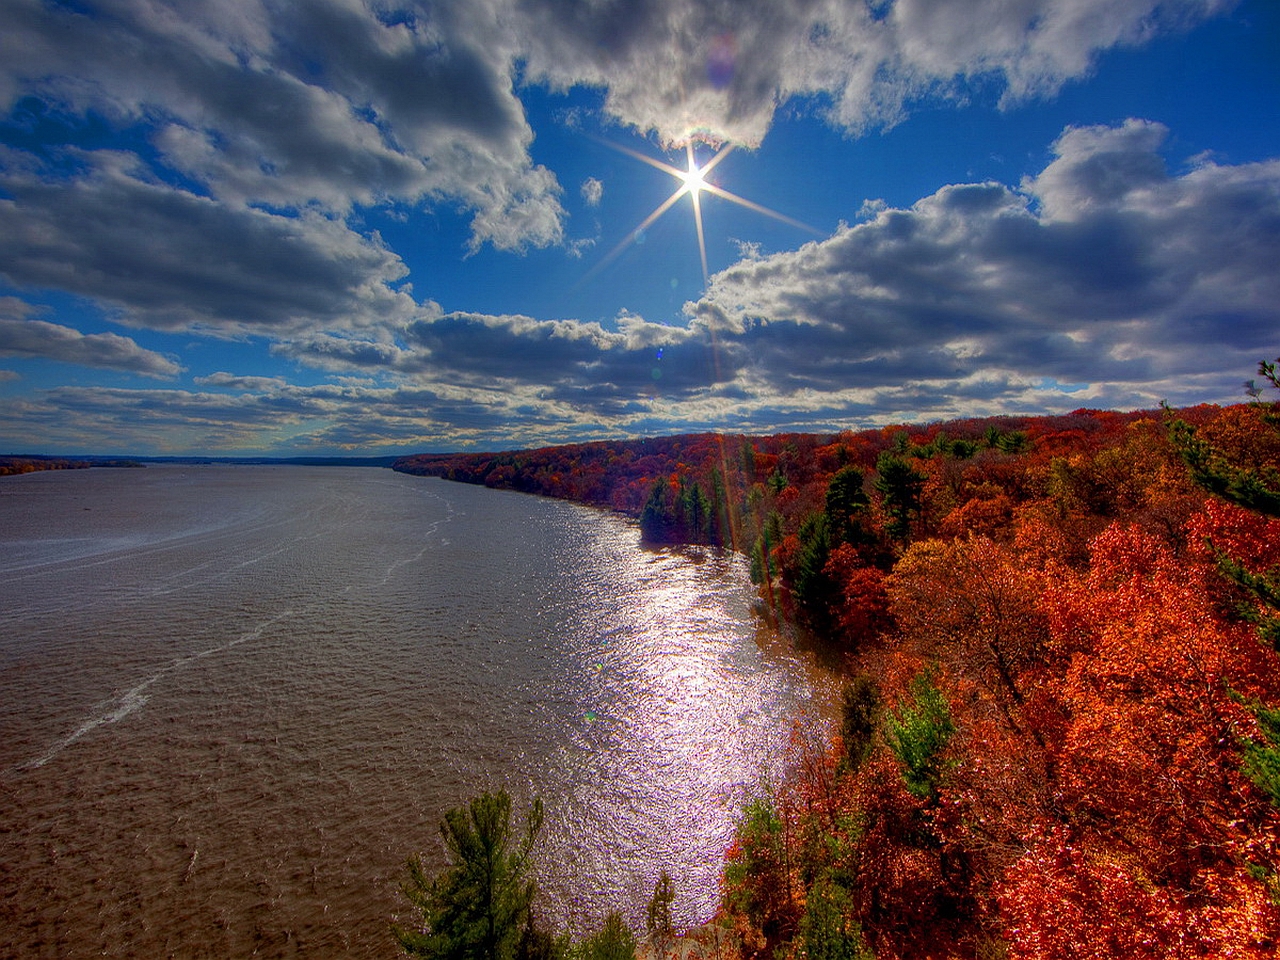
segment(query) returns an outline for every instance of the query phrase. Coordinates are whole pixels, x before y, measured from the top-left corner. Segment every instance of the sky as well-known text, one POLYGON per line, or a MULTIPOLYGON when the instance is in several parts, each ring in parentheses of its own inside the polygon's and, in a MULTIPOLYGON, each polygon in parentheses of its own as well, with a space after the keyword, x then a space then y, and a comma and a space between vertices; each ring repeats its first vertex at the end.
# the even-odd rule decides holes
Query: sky
POLYGON ((183 455, 364 455, 515 448, 691 432, 821 432, 978 416, 1239 402, 1260 361, 1280 355, 1280 4, 1260 0, 391 0, 1 0, 0 5, 0 453, 183 455))

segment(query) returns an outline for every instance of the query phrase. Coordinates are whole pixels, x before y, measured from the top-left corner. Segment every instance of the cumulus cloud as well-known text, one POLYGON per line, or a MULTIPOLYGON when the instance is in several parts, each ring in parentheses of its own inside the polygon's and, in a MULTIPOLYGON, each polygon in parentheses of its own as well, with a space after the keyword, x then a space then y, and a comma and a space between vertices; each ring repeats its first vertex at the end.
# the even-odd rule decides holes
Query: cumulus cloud
POLYGON ((844 0, 740 0, 732 4, 678 0, 626 0, 605 4, 586 4, 571 0, 520 0, 516 3, 529 76, 563 88, 585 83, 607 90, 605 109, 621 121, 675 144, 694 134, 756 146, 764 138, 777 107, 791 99, 820 95, 830 101, 830 119, 851 131, 897 122, 912 103, 926 96, 957 96, 969 80, 996 81, 1007 103, 1054 92, 1066 81, 1087 74, 1099 52, 1213 15, 1229 5, 1225 0, 990 0, 897 0, 881 3, 849 3, 844 0))
POLYGON ((140 346, 132 339, 112 333, 84 334, 70 327, 29 318, 30 308, 14 298, 0 298, 0 356, 49 359, 60 362, 120 371, 151 378, 172 379, 184 369, 170 358, 140 346))
POLYGON ((0 103, 7 107, 26 94, 78 115, 94 111, 120 125, 155 124, 153 139, 164 165, 198 182, 217 200, 301 209, 317 205, 339 213, 390 197, 412 200, 448 197, 474 212, 473 241, 510 249, 554 243, 562 236, 559 188, 551 174, 528 158, 533 135, 512 86, 513 54, 501 31, 468 5, 392 8, 336 0, 284 5, 253 0, 213 4, 124 0, 101 10, 18 0, 6 6, 5 29, 0 36, 0 103))
POLYGON ((745 349, 753 375, 782 393, 808 386, 826 392, 902 382, 937 385, 954 395, 979 376, 1007 378, 974 387, 997 402, 1042 379, 1061 384, 1108 383, 1118 405, 1195 397, 1206 385, 1198 375, 1208 350, 1218 359, 1218 391, 1272 350, 1280 300, 1280 277, 1265 264, 1280 262, 1280 161, 1226 167, 1204 164, 1180 175, 1168 174, 1157 151, 1166 132, 1157 125, 1131 120, 1118 127, 1069 128, 1055 144, 1056 159, 1020 191, 995 183, 947 186, 907 209, 883 209, 875 218, 794 251, 740 263, 714 277, 706 296, 688 308, 696 324, 745 349))
MULTIPOLYGON (((126 153, 50 146, 39 154, 8 150, 0 159, 0 263, 12 283, 66 290, 105 302, 130 323, 162 329, 197 328, 223 334, 330 334, 403 319, 414 305, 394 288, 407 269, 375 236, 362 235, 346 221, 359 206, 446 202, 470 212, 473 250, 484 244, 511 251, 564 242, 560 184, 529 156, 533 136, 516 83, 600 87, 613 118, 673 142, 700 131, 711 138, 758 144, 781 103, 821 94, 832 121, 853 131, 896 120, 917 96, 948 95, 967 78, 998 78, 1008 97, 1035 96, 1087 71, 1097 52, 1215 13, 1224 0, 957 0, 951 3, 746 0, 729 6, 709 0, 629 0, 593 5, 570 0, 494 0, 422 6, 322 0, 304 4, 122 0, 102 7, 13 0, 0 33, 0 105, 69 129, 91 113, 141 146, 126 153)), ((587 204, 598 202, 603 187, 593 178, 581 186, 587 204)))
MULTIPOLYGON (((623 431, 668 415, 684 425, 706 422, 727 429, 849 424, 863 418, 919 419, 1094 405, 1131 407, 1233 396, 1243 375, 1274 348, 1280 281, 1271 265, 1280 261, 1280 161, 1228 167, 1206 163, 1172 174, 1159 154, 1167 131, 1158 125, 1134 119, 1115 127, 1068 128, 1055 143, 1052 163, 1017 187, 991 182, 948 185, 906 209, 879 207, 872 218, 798 250, 748 258, 713 277, 704 297, 686 306, 687 326, 667 326, 624 314, 610 330, 596 323, 454 312, 417 320, 377 360, 400 375, 477 391, 487 385, 532 392, 531 409, 555 403, 623 431)), ((323 345, 310 345, 324 357, 335 356, 323 345)), ((312 362, 300 345, 293 356, 312 362)))
POLYGON ((1164 129, 1135 119, 1117 127, 1068 128, 1055 143, 1052 163, 1016 187, 991 182, 947 185, 908 208, 880 208, 867 220, 793 251, 748 258, 713 277, 704 297, 686 305, 687 323, 669 326, 624 313, 611 324, 423 309, 396 325, 362 333, 283 336, 274 350, 300 363, 371 378, 303 388, 269 378, 216 373, 197 382, 215 393, 64 388, 7 407, 14 440, 85 432, 142 450, 149 432, 164 427, 192 448, 307 443, 427 447, 513 446, 680 429, 744 430, 837 429, 864 422, 1071 409, 1081 406, 1139 407, 1238 396, 1241 378, 1274 349, 1274 332, 1280 325, 1280 161, 1228 166, 1204 162, 1171 172, 1160 157, 1164 129))
POLYGON ((202 386, 209 386, 244 392, 263 392, 282 389, 289 385, 283 378, 237 375, 222 370, 206 376, 193 378, 196 384, 202 386))
POLYGON ((392 286, 408 272, 398 257, 375 238, 361 236, 341 222, 312 211, 289 217, 252 208, 225 204, 149 178, 127 154, 100 152, 84 158, 86 173, 70 182, 46 178, 12 153, 0 153, 0 162, 13 161, 0 171, 0 249, 0 274, 14 284, 61 289, 114 306, 126 323, 166 330, 197 328, 216 333, 282 334, 303 329, 361 327, 411 313, 416 305, 392 286))
MULTIPOLYGON (((839 425, 864 416, 937 416, 1082 404, 1131 406, 1230 389, 1275 345, 1280 177, 1277 162, 1169 171, 1160 154, 1165 130, 1146 121, 1065 130, 1046 169, 1018 184, 950 184, 905 210, 873 205, 831 238, 772 256, 747 250, 671 328, 625 314, 611 325, 443 310, 413 298, 404 260, 360 223, 364 207, 460 209, 470 222, 470 246, 516 252, 565 242, 562 185, 530 156, 533 134, 519 96, 525 85, 598 88, 610 118, 672 144, 692 136, 757 145, 784 104, 808 105, 851 134, 897 122, 921 101, 995 89, 1007 104, 1050 93, 1089 72, 1100 53, 1218 14, 1230 0, 738 0, 488 0, 430 5, 331 0, 116 0, 109 4, 9 0, 0 32, 0 102, 14 121, 63 130, 36 150, 0 150, 0 277, 15 287, 88 297, 125 325, 224 337, 266 337, 274 354, 325 370, 374 378, 382 387, 349 382, 304 389, 271 379, 212 373, 193 391, 108 391, 69 387, 8 405, 5 418, 37 440, 76 430, 128 448, 162 424, 187 448, 264 444, 287 435, 342 444, 364 432, 379 443, 483 443, 492 430, 517 443, 519 422, 534 442, 681 426, 755 429, 839 425), (107 129, 112 150, 83 131, 107 129), (1197 373, 1209 351, 1219 372, 1197 373)), ((13 312, 0 320, 7 355, 37 355, 165 378, 182 372, 176 362, 115 334, 89 334, 13 312)), ((599 180, 579 186, 588 206, 603 196, 599 180)))

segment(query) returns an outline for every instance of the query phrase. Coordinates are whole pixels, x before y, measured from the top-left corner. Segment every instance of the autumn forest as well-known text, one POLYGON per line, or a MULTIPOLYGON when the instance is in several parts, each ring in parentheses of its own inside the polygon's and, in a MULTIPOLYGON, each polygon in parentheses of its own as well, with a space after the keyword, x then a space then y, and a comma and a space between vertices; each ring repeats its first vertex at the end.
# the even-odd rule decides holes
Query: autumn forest
POLYGON ((874 958, 1073 958, 1275 957, 1280 948, 1280 414, 1276 366, 1263 363, 1263 388, 1241 405, 1123 413, 1083 409, 1063 416, 991 418, 827 435, 697 436, 574 445, 502 454, 420 455, 397 461, 397 470, 590 503, 632 515, 650 542, 721 545, 748 555, 765 612, 839 661, 845 680, 842 723, 831 743, 796 730, 786 779, 747 806, 725 863, 722 915, 747 957, 874 958))

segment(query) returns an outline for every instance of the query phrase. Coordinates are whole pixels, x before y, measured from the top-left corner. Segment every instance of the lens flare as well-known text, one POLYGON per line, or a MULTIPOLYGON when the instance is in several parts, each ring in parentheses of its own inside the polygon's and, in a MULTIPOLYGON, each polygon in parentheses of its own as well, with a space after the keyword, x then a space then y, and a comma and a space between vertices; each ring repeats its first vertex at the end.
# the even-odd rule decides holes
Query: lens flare
POLYGON ((708 193, 818 236, 823 234, 808 225, 730 192, 708 179, 709 174, 735 149, 734 144, 723 144, 705 164, 699 166, 695 157, 693 139, 685 143, 687 166, 683 169, 624 146, 606 141, 602 141, 608 146, 672 176, 680 183, 677 189, 653 211, 612 250, 588 272, 581 282, 591 279, 615 259, 656 221, 686 195, 691 198, 704 286, 710 281, 701 198, 708 193))

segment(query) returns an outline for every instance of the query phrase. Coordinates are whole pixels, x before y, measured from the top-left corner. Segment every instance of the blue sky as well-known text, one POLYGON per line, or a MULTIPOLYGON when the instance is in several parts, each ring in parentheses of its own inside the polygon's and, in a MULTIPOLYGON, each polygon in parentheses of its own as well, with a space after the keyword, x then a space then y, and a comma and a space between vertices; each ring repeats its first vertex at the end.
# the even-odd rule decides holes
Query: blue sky
POLYGON ((1266 0, 809 0, 603 0, 472 0, 448 3, 225 0, 6 0, 0 25, 0 452, 365 454, 511 447, 694 431, 821 431, 976 415, 1238 401, 1258 362, 1280 350, 1280 10, 1266 0), (638 235, 636 230, 684 181, 638 157, 686 169, 688 143, 700 165, 722 152, 699 195, 707 272, 688 193, 638 235))

